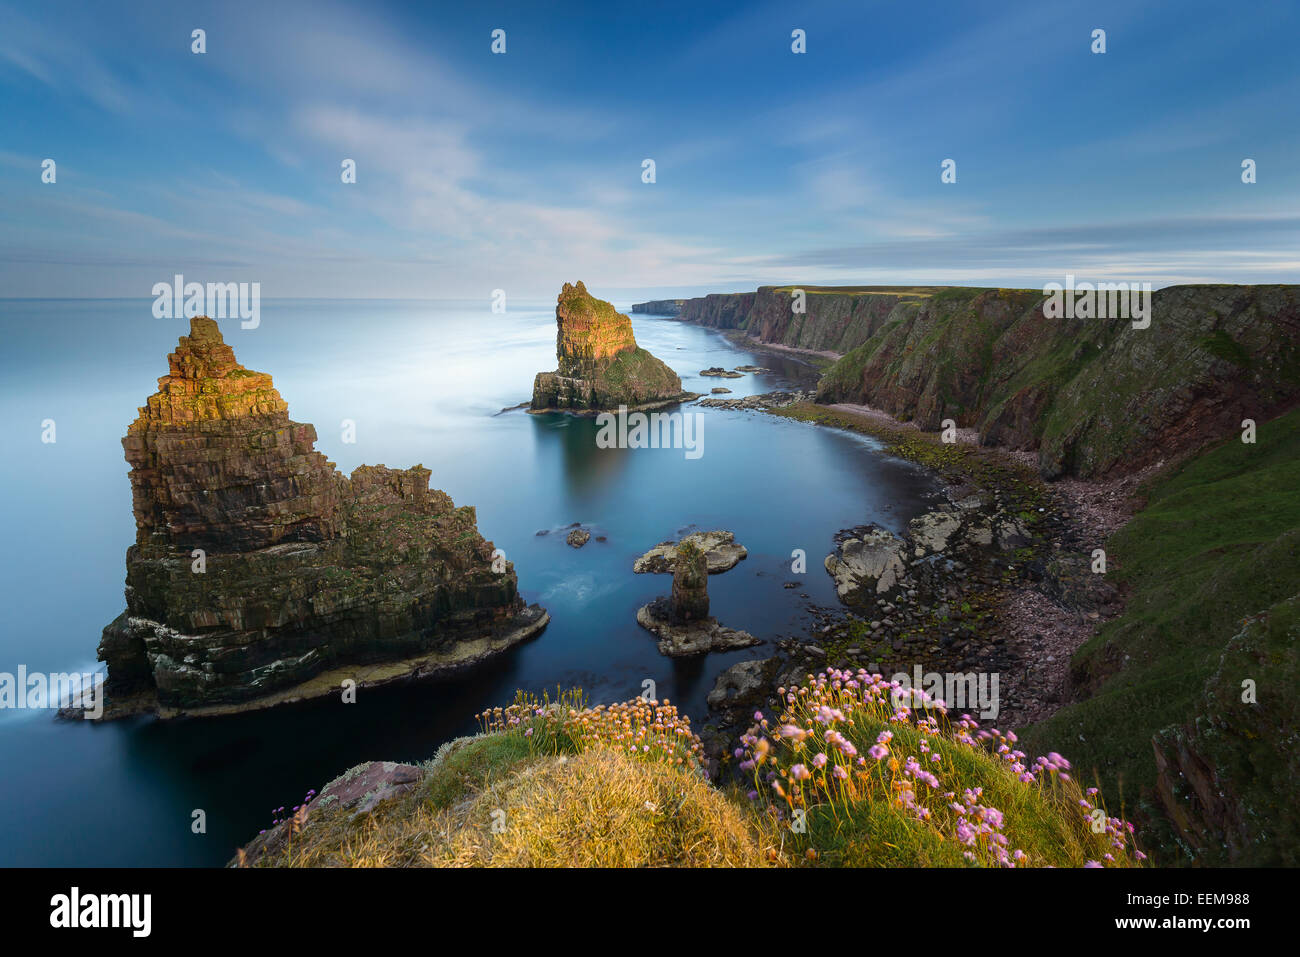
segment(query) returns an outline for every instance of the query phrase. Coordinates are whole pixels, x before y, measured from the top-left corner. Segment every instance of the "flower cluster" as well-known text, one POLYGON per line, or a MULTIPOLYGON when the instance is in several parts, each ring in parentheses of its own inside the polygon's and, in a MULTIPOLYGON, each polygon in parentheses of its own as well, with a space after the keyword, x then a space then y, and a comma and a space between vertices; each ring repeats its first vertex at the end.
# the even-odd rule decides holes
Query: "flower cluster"
POLYGON ((1034 863, 1025 851, 1010 847, 1004 812, 990 804, 982 787, 962 787, 955 761, 957 749, 967 748, 993 754, 1025 788, 1047 789, 1047 796, 1073 815, 1076 802, 1092 833, 1104 834, 1112 849, 1101 857, 1106 864, 1143 859, 1140 851, 1129 850, 1133 826, 1117 818, 1102 818, 1093 808, 1096 788, 1083 792, 1069 779, 1070 763, 1055 752, 1030 762, 1017 747, 1015 733, 984 730, 968 714, 949 724, 945 704, 916 689, 909 689, 869 672, 829 669, 797 688, 779 688, 784 713, 771 721, 759 711, 734 754, 742 771, 754 774, 750 799, 765 802, 780 817, 823 804, 838 818, 857 801, 887 801, 905 815, 937 830, 943 839, 957 841, 967 862, 1009 867, 1034 863))
MULTIPOLYGON (((273 819, 271 829, 287 821, 296 821, 299 826, 305 821, 308 805, 317 795, 316 789, 310 789, 305 796, 301 804, 288 810, 283 806, 272 811, 273 819)), ((265 834, 267 829, 262 829, 258 834, 265 834)))
POLYGON ((691 729, 689 717, 681 714, 668 700, 658 701, 639 698, 608 705, 585 706, 579 692, 560 694, 556 702, 520 694, 513 705, 490 709, 478 716, 487 733, 505 732, 523 735, 537 751, 583 750, 595 746, 612 747, 644 759, 662 761, 703 770, 703 745, 691 729))

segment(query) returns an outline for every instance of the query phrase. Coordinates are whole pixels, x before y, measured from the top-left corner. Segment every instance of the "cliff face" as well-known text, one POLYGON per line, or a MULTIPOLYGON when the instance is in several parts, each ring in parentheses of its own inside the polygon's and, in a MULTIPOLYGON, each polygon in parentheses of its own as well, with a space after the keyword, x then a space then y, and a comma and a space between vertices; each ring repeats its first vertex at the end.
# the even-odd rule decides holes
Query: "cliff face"
POLYGON ((682 391, 680 378, 661 361, 636 345, 629 316, 618 313, 610 303, 592 297, 581 281, 574 285, 566 283, 556 301, 558 371, 540 373, 536 376, 531 407, 534 411, 557 410, 590 411, 617 409, 621 404, 631 408, 672 402, 692 396, 682 391))
POLYGON ((884 323, 898 303, 916 301, 930 291, 928 287, 867 287, 763 286, 753 293, 717 294, 684 301, 679 317, 715 328, 738 329, 761 341, 801 349, 844 353, 870 338, 884 323), (793 308, 796 288, 803 290, 804 313, 796 313, 793 308))
POLYGON ((1038 291, 944 287, 805 288, 806 312, 793 311, 792 287, 763 287, 753 294, 715 295, 685 301, 680 316, 715 328, 737 328, 762 341, 843 355, 819 383, 818 402, 867 404, 935 431, 945 418, 978 430, 982 442, 1037 452, 1042 475, 1096 477, 1137 469, 1240 430, 1243 418, 1263 421, 1300 399, 1300 286, 1173 286, 1153 293, 1150 327, 1136 330, 1128 319, 1051 318, 1044 314, 1045 297, 1038 291))
POLYGON ((949 290, 917 302, 899 304, 876 333, 837 362, 820 381, 817 401, 867 403, 933 431, 945 418, 978 430, 982 442, 1038 452, 1040 472, 1048 478, 1070 475, 1095 477, 1132 471, 1241 431, 1243 418, 1265 421, 1300 398, 1300 286, 1183 286, 1153 293, 1149 328, 1139 329, 1126 319, 1069 319, 1044 316, 1044 299, 1037 291, 949 290))
POLYGON ((346 479, 314 448, 315 428, 293 422, 269 375, 242 368, 211 319, 198 317, 169 360, 169 369, 123 440, 132 487, 138 537, 127 553, 127 610, 104 630, 99 657, 108 664, 108 717, 139 711, 203 713, 238 710, 334 691, 347 676, 360 684, 463 667, 538 632, 547 619, 539 607, 524 608, 513 568, 501 559, 493 571, 492 546, 477 533, 475 511, 428 487, 430 470, 362 466, 346 479))

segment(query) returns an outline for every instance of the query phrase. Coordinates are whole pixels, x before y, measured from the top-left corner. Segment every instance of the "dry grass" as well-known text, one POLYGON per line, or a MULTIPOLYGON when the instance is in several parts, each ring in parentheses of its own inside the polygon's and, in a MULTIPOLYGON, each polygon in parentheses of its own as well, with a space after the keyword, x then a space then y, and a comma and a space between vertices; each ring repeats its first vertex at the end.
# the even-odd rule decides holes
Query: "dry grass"
MULTIPOLYGON (((259 861, 261 866, 428 867, 486 866, 497 867, 642 867, 646 866, 745 867, 764 865, 768 857, 758 818, 714 788, 697 772, 662 762, 641 761, 609 747, 597 746, 575 755, 547 755, 522 759, 448 806, 439 807, 426 786, 352 823, 346 811, 313 812, 311 824, 284 853, 259 861)), ((430 781, 439 781, 439 768, 430 769, 430 781)))

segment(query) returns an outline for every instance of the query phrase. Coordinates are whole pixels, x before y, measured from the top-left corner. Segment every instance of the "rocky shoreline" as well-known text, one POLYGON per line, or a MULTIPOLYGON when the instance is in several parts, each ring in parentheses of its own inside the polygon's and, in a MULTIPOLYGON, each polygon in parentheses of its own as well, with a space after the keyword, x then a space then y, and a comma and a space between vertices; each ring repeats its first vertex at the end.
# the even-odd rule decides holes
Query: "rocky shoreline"
MULTIPOLYGON (((875 410, 828 409, 784 392, 719 402, 860 433, 885 441, 886 449, 930 469, 942 479, 943 501, 911 521, 903 537, 872 525, 837 531, 825 567, 807 574, 831 574, 842 600, 838 608, 809 607, 817 623, 810 635, 778 639, 774 657, 743 662, 723 672, 710 696, 711 719, 702 735, 717 766, 725 766, 735 737, 747 727, 753 711, 774 707, 778 688, 790 686, 823 667, 867 668, 888 675, 900 672, 993 673, 1000 675, 998 727, 1019 727, 1051 714, 1065 702, 1069 656, 1105 621, 1122 610, 1119 593, 1089 569, 1089 555, 1097 538, 1090 521, 1096 512, 1080 508, 1090 492, 1105 494, 1098 483, 1076 482, 1068 491, 1046 484, 1015 450, 979 447, 968 434, 952 445, 875 410), (1020 617, 1027 606, 1035 610, 1032 620, 1020 617)), ((1111 503, 1115 518, 1132 509, 1122 492, 1134 482, 1112 491, 1123 503, 1111 503)))

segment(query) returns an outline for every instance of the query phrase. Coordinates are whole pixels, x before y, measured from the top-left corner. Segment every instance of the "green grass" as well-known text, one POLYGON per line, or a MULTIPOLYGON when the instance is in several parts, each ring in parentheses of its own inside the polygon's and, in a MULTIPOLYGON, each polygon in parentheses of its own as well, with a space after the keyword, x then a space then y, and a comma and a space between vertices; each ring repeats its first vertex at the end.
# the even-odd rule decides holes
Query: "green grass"
POLYGON ((1095 769, 1106 790, 1149 805, 1155 774, 1151 736, 1166 726, 1191 720, 1206 683, 1230 638, 1240 630, 1244 619, 1296 594, 1300 585, 1300 416, 1300 409, 1259 426, 1256 445, 1231 439, 1150 484, 1147 506, 1106 544, 1112 577, 1129 591, 1125 613, 1078 650, 1072 662, 1073 677, 1093 694, 1024 733, 1027 742, 1068 744, 1083 766, 1095 769))

